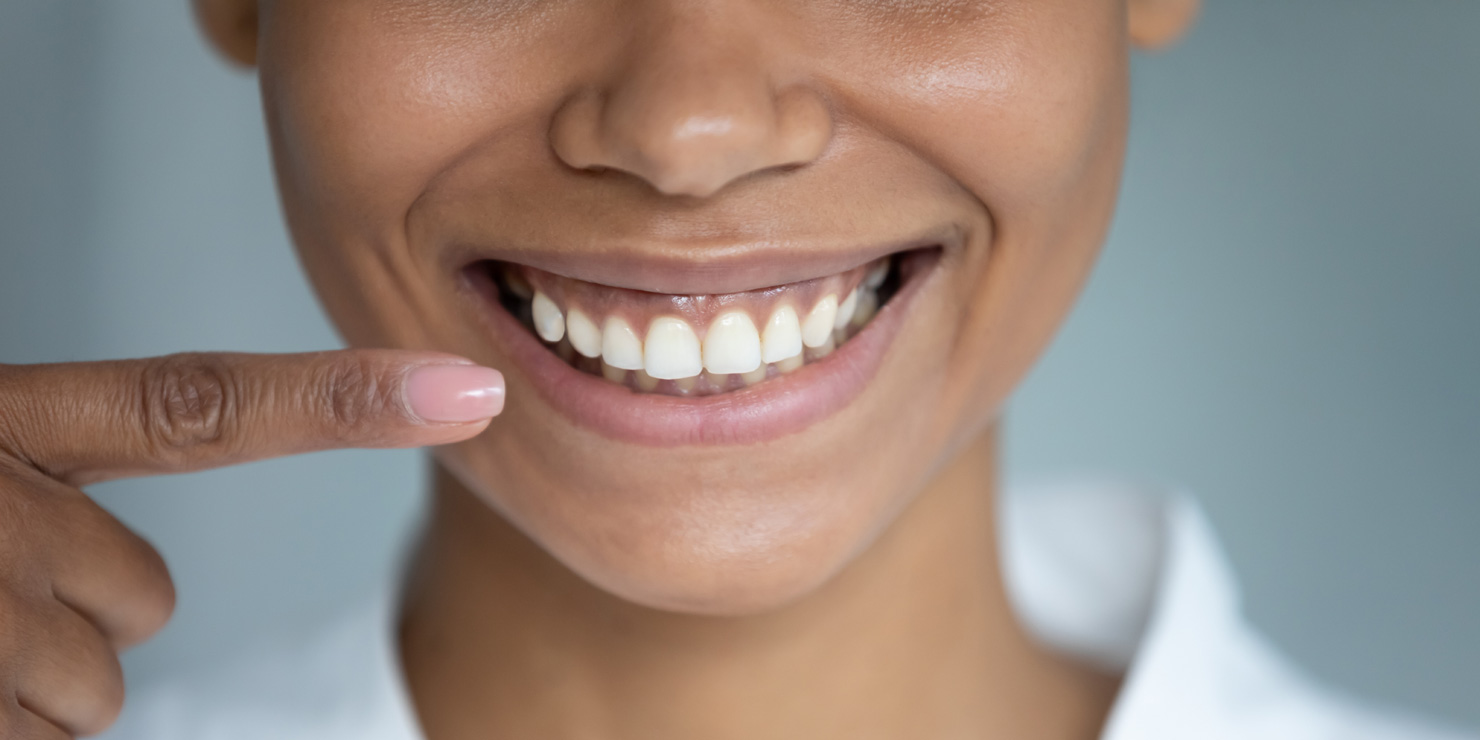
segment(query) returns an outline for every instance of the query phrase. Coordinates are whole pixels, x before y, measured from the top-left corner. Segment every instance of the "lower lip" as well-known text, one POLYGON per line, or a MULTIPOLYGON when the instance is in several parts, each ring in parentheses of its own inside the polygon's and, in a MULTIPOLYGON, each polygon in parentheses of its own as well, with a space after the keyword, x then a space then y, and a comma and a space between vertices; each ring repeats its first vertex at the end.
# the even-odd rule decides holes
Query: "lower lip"
POLYGON ((499 305, 495 286, 485 278, 469 279, 494 336, 544 402, 576 424, 617 441, 662 447, 740 445, 764 442, 802 431, 839 411, 858 397, 873 379, 913 300, 935 271, 936 261, 909 277, 897 293, 859 333, 823 359, 808 364, 791 373, 741 390, 703 397, 685 398, 635 392, 626 387, 577 370, 560 359, 499 305))

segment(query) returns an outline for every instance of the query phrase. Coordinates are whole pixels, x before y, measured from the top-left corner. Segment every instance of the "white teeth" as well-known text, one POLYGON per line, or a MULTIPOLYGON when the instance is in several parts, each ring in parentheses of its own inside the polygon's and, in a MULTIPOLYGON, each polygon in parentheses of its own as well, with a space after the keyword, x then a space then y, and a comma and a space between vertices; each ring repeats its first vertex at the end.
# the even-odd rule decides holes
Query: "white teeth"
POLYGON ((792 373, 808 362, 826 357, 878 313, 878 297, 873 287, 887 279, 889 266, 883 262, 871 268, 861 283, 840 302, 837 292, 824 295, 802 319, 792 303, 776 306, 760 331, 747 311, 730 310, 714 318, 701 341, 692 325, 676 316, 659 316, 648 325, 645 337, 620 316, 607 316, 600 325, 582 310, 571 306, 567 314, 545 293, 531 289, 530 319, 534 330, 563 359, 591 371, 595 363, 572 362, 582 357, 600 360, 600 373, 608 379, 648 393, 662 387, 685 396, 695 392, 718 393, 766 381, 773 365, 779 375, 792 373))
POLYGON ((566 329, 570 343, 578 353, 586 357, 593 358, 601 356, 603 339, 601 330, 597 326, 584 312, 577 308, 571 308, 566 320, 566 329))
POLYGON ((644 368, 644 353, 642 341, 626 321, 618 317, 608 317, 605 322, 602 335, 601 355, 606 363, 616 368, 632 370, 644 368))
POLYGON ((834 328, 841 329, 847 326, 852 319, 857 308, 859 297, 859 291, 855 288, 847 297, 839 307, 834 323, 834 328))
POLYGON ((697 376, 703 369, 701 349, 698 337, 686 321, 672 317, 659 317, 650 324, 644 346, 642 368, 655 379, 679 379, 697 376))
POLYGON ((765 363, 773 363, 792 357, 801 355, 803 348, 801 327, 795 310, 789 305, 784 305, 775 310, 766 324, 762 339, 762 358, 765 363))
POLYGON ((819 360, 829 355, 835 350, 837 345, 834 335, 830 334, 822 345, 812 348, 812 352, 809 355, 808 359, 815 360, 819 360))
POLYGON ((560 310, 552 300, 542 292, 535 292, 532 304, 532 317, 538 335, 547 342, 554 343, 559 342, 565 335, 565 320, 560 310))
POLYGON ((745 312, 734 311, 720 315, 711 323, 703 343, 702 355, 704 368, 714 374, 748 373, 762 365, 761 339, 753 322, 745 312))
POLYGON ((818 348, 828 341, 831 337, 838 310, 838 300, 836 295, 829 294, 816 304, 806 318, 801 327, 803 343, 808 347, 818 348))

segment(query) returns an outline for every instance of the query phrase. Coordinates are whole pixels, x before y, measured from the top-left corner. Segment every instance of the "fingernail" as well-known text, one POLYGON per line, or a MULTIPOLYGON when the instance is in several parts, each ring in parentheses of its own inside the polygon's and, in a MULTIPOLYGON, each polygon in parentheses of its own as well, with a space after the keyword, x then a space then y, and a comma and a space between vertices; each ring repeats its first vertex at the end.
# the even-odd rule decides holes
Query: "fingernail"
POLYGON ((420 419, 431 422, 452 423, 466 423, 490 418, 500 413, 504 404, 505 386, 502 374, 496 370, 476 365, 436 364, 416 368, 406 378, 404 392, 411 409, 420 419))

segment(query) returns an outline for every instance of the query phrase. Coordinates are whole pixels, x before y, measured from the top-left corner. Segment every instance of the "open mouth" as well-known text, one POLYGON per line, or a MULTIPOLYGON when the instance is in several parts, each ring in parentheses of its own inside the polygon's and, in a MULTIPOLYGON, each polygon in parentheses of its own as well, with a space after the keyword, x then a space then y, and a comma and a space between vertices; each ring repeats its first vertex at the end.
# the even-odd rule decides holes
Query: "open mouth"
POLYGON ((558 358, 575 369, 642 393, 685 397, 724 394, 775 380, 832 355, 865 329, 934 249, 924 249, 892 254, 838 274, 778 286, 724 295, 673 295, 602 286, 513 263, 488 260, 474 266, 497 288, 497 302, 558 358))
MULTIPOLYGON (((490 333, 542 401, 576 424, 616 440, 656 446, 756 443, 796 433, 848 406, 870 383, 914 304, 952 244, 907 248, 823 276, 730 293, 689 294, 656 292, 597 283, 506 259, 485 257, 465 263, 460 272, 490 333)), ((652 263, 626 262, 613 278, 628 283, 683 282, 652 277, 665 274, 652 263)))

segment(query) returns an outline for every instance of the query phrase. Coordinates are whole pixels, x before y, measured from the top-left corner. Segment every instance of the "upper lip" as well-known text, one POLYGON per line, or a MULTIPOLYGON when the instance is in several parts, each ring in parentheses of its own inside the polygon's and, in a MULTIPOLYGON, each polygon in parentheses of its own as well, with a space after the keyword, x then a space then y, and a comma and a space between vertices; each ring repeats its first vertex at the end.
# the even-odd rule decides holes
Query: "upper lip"
POLYGON ((937 245, 949 251, 961 244, 962 230, 949 224, 911 235, 875 241, 839 240, 833 242, 772 240, 738 243, 710 243, 665 239, 595 242, 590 249, 569 250, 501 245, 464 245, 453 250, 453 259, 459 268, 490 260, 517 263, 572 279, 624 289, 680 295, 717 295, 757 290, 837 274, 893 253, 937 245))

